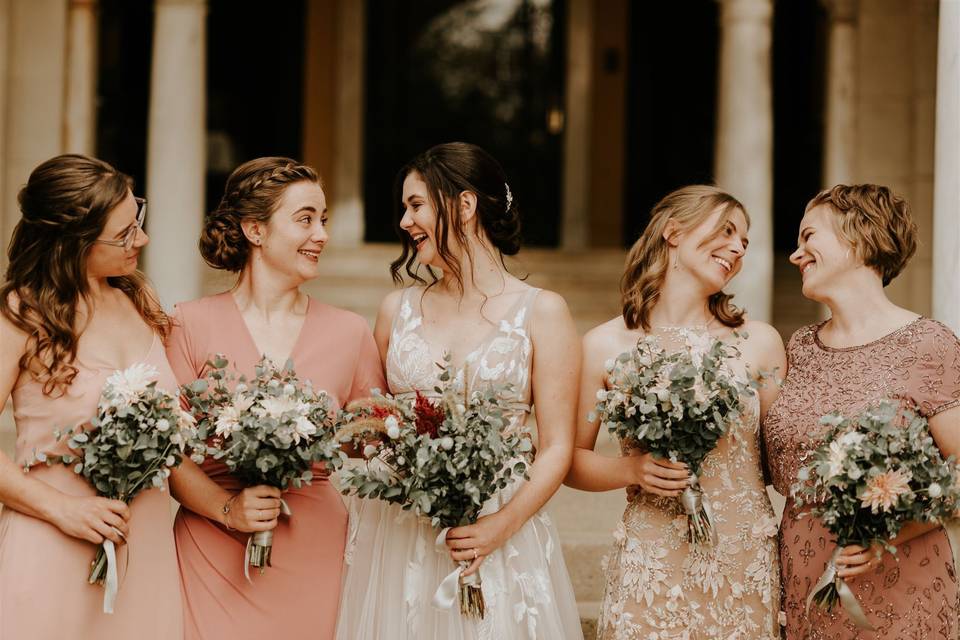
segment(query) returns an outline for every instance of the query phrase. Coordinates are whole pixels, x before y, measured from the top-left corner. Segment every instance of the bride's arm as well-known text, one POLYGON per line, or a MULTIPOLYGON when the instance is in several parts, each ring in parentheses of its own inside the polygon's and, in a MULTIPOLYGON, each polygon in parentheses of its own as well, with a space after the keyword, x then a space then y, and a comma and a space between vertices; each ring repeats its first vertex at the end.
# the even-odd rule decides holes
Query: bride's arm
POLYGON ((536 457, 529 471, 529 479, 500 511, 480 518, 475 524, 453 529, 448 533, 447 541, 455 560, 473 560, 476 549, 476 559, 463 575, 468 575, 476 570, 483 558, 501 546, 556 493, 567 472, 572 458, 580 356, 577 334, 571 315, 563 298, 554 292, 542 291, 535 301, 530 327, 533 350, 532 381, 533 399, 536 409, 538 433, 538 448, 536 457))

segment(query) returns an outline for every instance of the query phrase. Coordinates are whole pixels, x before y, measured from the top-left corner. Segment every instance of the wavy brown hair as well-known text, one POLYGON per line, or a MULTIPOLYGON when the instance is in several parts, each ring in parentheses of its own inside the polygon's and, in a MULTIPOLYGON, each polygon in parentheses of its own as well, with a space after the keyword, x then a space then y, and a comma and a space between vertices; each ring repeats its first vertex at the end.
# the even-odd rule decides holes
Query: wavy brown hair
POLYGON ((249 257, 250 243, 243 231, 241 224, 245 219, 267 223, 279 205, 285 191, 292 184, 304 181, 314 183, 322 187, 322 183, 315 169, 287 157, 261 157, 243 163, 233 171, 226 182, 224 194, 217 208, 207 216, 199 242, 200 253, 207 264, 214 268, 239 273, 246 265, 249 257))
MULTIPOLYGON (((104 229, 110 212, 124 200, 132 186, 132 179, 99 159, 77 154, 55 156, 35 168, 17 197, 22 218, 14 229, 7 253, 9 263, 0 292, 0 312, 27 336, 26 350, 19 363, 21 370, 29 371, 33 379, 43 384, 43 394, 62 394, 75 378, 78 369, 74 366, 79 338, 77 311, 79 302, 90 293, 86 267, 88 253, 104 229)), ((169 331, 170 322, 142 273, 137 271, 130 275, 108 278, 108 283, 128 296, 145 322, 164 339, 169 331)))
MULTIPOLYGON (((416 282, 426 284, 415 267, 416 251, 411 237, 398 226, 405 210, 402 201, 403 183, 408 175, 416 173, 426 185, 429 198, 437 217, 434 233, 438 253, 463 292, 462 265, 449 249, 449 236, 453 235, 466 253, 466 260, 472 259, 465 229, 458 211, 459 196, 465 191, 476 195, 476 217, 483 234, 480 238, 485 250, 496 253, 495 259, 506 269, 503 256, 517 254, 521 245, 521 223, 520 214, 512 193, 508 191, 506 175, 498 162, 479 146, 461 142, 453 142, 434 146, 416 157, 400 170, 396 180, 394 192, 396 204, 395 225, 402 244, 402 254, 390 265, 391 274, 396 284, 403 284, 402 269, 416 282), (492 247, 486 246, 487 240, 492 247)), ((431 271, 431 286, 439 280, 431 271)))
MULTIPOLYGON (((683 233, 697 227, 719 208, 721 216, 713 232, 704 242, 711 240, 719 233, 735 211, 741 211, 750 225, 750 220, 745 208, 736 198, 714 186, 706 185, 690 185, 671 192, 654 206, 648 225, 628 253, 625 270, 621 280, 621 300, 624 322, 629 329, 650 330, 650 314, 657 302, 669 267, 669 245, 663 236, 669 222, 674 221, 677 233, 683 233)), ((710 311, 719 322, 730 327, 740 327, 744 322, 744 312, 730 303, 733 295, 721 291, 711 295, 708 302, 710 311)))
POLYGON ((884 186, 873 184, 845 185, 840 184, 820 192, 807 205, 805 211, 824 204, 828 205, 834 216, 840 236, 853 246, 859 259, 867 266, 875 270, 881 277, 883 286, 888 285, 904 268, 916 251, 918 230, 907 201, 884 186))

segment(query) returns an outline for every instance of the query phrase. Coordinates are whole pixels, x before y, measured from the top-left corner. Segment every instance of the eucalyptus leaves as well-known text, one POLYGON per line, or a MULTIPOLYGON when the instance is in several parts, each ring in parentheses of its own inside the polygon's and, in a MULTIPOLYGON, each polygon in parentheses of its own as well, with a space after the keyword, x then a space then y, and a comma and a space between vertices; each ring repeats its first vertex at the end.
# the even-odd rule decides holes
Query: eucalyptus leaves
POLYGON ((691 543, 714 544, 716 535, 710 517, 709 505, 704 500, 697 478, 702 462, 727 432, 729 425, 741 418, 743 395, 752 385, 737 379, 725 362, 740 355, 736 348, 705 333, 685 331, 683 348, 669 352, 660 347, 655 336, 640 338, 637 348, 606 364, 611 388, 597 391, 597 403, 591 419, 598 419, 616 437, 660 457, 687 464, 692 474, 691 484, 679 498, 688 518, 688 534, 691 543))
MULTIPOLYGON (((194 412, 201 437, 207 441, 206 454, 224 463, 232 474, 248 485, 266 484, 282 490, 292 487, 298 488, 312 481, 315 465, 324 465, 327 471, 334 471, 340 467, 345 456, 334 436, 334 418, 326 392, 314 390, 310 382, 298 380, 290 360, 281 369, 265 357, 256 365, 254 378, 250 380, 230 374, 228 360, 218 355, 206 364, 208 372, 205 377, 185 386, 183 392, 194 412)), ((270 565, 273 530, 251 535, 245 553, 245 573, 251 564, 261 570, 270 565)), ((281 507, 285 516, 293 515, 282 500, 281 507)))
MULTIPOLYGON (((913 521, 942 523, 953 518, 960 503, 957 465, 952 456, 945 461, 930 434, 926 420, 893 400, 884 400, 866 409, 857 417, 847 418, 835 413, 823 417, 820 422, 828 428, 822 444, 813 454, 812 460, 800 470, 792 492, 799 508, 806 505, 810 508, 803 514, 819 517, 835 538, 838 549, 850 545, 870 547, 878 543, 894 554, 897 550, 891 543, 906 522, 913 521)), ((842 579, 836 576, 835 553, 826 571, 808 595, 807 606, 813 603, 829 611, 839 600, 859 627, 871 628, 854 596, 842 579)))
MULTIPOLYGON (((510 409, 511 386, 491 385, 472 393, 458 391, 452 381, 455 377, 447 359, 448 367, 441 376, 441 386, 434 389, 440 398, 434 402, 418 392, 413 400, 380 395, 348 405, 341 430, 342 437, 357 440, 363 447, 368 464, 343 470, 341 477, 342 493, 399 504, 403 509, 429 519, 434 527, 441 528, 440 536, 445 538, 446 528, 470 524, 477 520, 485 503, 514 479, 526 476, 530 462, 532 447, 530 440, 522 434, 509 431, 506 412, 510 409)), ((477 572, 459 584, 460 613, 483 618, 484 604, 477 572)), ((455 591, 462 567, 446 578, 437 593, 455 591)), ((443 596, 441 606, 453 605, 443 596)))
MULTIPOLYGON (((188 451, 200 461, 202 447, 193 417, 181 410, 178 396, 157 387, 158 372, 152 365, 136 364, 126 369, 113 373, 106 381, 99 400, 97 416, 91 419, 89 431, 79 427, 73 430, 55 432, 58 441, 68 437, 67 446, 78 455, 54 456, 35 452, 35 459, 48 464, 60 463, 73 466, 74 472, 83 475, 96 489, 99 495, 130 503, 140 491, 151 488, 163 489, 172 469, 178 466, 188 451)), ((108 540, 100 544, 87 581, 105 586, 104 612, 112 614, 114 597, 118 588, 114 544, 108 540)))

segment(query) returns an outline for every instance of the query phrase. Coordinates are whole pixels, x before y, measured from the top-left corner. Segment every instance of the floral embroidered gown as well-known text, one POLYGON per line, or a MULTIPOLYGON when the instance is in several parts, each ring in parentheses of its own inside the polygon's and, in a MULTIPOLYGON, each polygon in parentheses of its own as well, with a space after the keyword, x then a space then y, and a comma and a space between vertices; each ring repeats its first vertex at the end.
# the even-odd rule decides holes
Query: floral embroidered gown
MULTIPOLYGON (((759 449, 759 398, 752 389, 742 397, 745 412, 742 422, 733 424, 702 464, 698 479, 711 509, 719 543, 714 547, 688 544, 686 517, 677 498, 652 495, 635 486, 627 489, 627 507, 615 531, 613 548, 606 560, 605 589, 598 626, 598 637, 604 640, 767 640, 779 638, 779 574, 775 516, 763 482, 759 449)), ((668 350, 671 339, 660 338, 668 350)))
MULTIPOLYGON (((433 594, 443 579, 456 567, 446 548, 436 549, 437 528, 395 505, 375 500, 353 499, 346 552, 347 574, 342 595, 337 634, 338 640, 558 640, 582 638, 577 604, 566 569, 555 525, 544 510, 534 515, 502 547, 487 557, 480 568, 487 615, 480 621, 462 618, 456 604, 450 609, 438 609, 432 605, 433 594)), ((532 344, 528 334, 528 318, 538 289, 531 289, 521 294, 515 305, 466 359, 467 381, 473 390, 484 383, 511 382, 517 394, 516 406, 507 429, 523 429, 529 412, 532 344)), ((404 290, 392 328, 386 363, 389 391, 400 396, 418 391, 433 396, 440 371, 421 332, 420 300, 424 289, 415 287, 404 290)), ((495 512, 507 503, 525 481, 520 479, 493 497, 483 508, 482 515, 495 512)))

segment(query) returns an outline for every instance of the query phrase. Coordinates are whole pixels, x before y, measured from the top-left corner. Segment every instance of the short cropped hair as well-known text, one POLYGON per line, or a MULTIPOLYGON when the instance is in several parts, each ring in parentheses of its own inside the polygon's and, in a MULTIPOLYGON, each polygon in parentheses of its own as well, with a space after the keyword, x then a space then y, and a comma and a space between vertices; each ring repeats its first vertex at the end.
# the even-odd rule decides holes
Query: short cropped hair
POLYGON ((853 246, 857 256, 865 265, 873 269, 880 275, 885 286, 901 273, 917 248, 917 227, 908 204, 904 199, 884 186, 872 184, 837 185, 818 194, 807 204, 806 211, 825 203, 836 216, 837 227, 841 237, 853 246))

